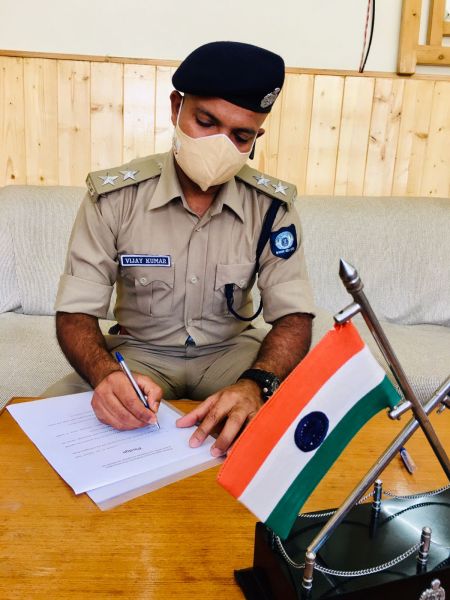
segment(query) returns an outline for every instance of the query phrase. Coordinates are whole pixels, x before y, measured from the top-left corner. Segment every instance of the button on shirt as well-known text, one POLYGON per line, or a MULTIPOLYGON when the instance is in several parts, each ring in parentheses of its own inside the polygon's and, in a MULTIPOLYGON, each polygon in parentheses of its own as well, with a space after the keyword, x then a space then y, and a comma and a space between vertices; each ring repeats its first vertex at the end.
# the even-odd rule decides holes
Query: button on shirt
MULTIPOLYGON (((251 316, 254 312, 251 291, 254 282, 255 252, 264 217, 272 199, 249 185, 234 178, 221 187, 209 210, 201 218, 191 211, 185 199, 176 174, 172 152, 166 156, 160 176, 101 196, 96 203, 87 196, 81 205, 70 239, 65 271, 61 278, 55 308, 59 311, 72 313, 79 312, 102 318, 106 317, 114 284, 117 283, 117 300, 114 313, 117 320, 136 339, 159 345, 184 346, 187 336, 191 336, 196 345, 214 344, 235 336, 248 327, 248 323, 238 320, 228 312, 225 295, 225 284, 234 283, 234 308, 243 316, 251 316)), ((314 307, 305 265, 299 220, 295 209, 288 210, 284 205, 279 210, 272 231, 294 225, 297 233, 298 247, 287 259, 274 256, 268 242, 261 256, 258 284, 263 302, 264 319, 269 323, 294 312, 314 313, 314 307)))

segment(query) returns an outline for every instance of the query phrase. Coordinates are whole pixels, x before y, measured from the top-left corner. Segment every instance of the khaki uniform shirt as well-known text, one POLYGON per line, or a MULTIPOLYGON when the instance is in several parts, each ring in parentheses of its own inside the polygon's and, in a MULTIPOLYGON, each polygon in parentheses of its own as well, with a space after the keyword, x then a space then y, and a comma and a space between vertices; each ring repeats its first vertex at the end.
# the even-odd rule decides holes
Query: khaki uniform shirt
MULTIPOLYGON (((251 291, 254 282, 255 252, 263 221, 272 199, 248 184, 234 178, 222 186, 209 210, 200 218, 191 211, 185 199, 175 170, 172 152, 166 155, 160 176, 102 195, 94 202, 88 195, 81 205, 71 236, 65 270, 61 278, 55 307, 57 311, 83 313, 102 318, 106 317, 114 284, 117 283, 117 300, 114 313, 117 320, 136 339, 166 346, 183 346, 189 334, 199 346, 221 342, 239 334, 250 325, 237 319, 228 312, 224 290, 225 283, 235 283, 234 309, 245 317, 254 313, 251 291)), ((287 260, 274 255, 269 241, 261 255, 258 284, 263 302, 264 319, 270 323, 285 315, 298 312, 314 313, 312 295, 306 270, 297 210, 282 205, 271 231, 294 225, 298 244, 287 260)))

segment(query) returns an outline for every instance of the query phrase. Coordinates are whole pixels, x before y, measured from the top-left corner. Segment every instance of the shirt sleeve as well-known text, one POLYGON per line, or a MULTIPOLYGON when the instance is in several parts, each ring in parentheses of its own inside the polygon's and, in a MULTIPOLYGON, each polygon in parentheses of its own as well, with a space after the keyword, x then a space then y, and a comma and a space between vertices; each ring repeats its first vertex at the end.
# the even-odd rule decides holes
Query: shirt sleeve
POLYGON ((283 205, 279 210, 268 241, 261 256, 258 280, 258 285, 263 302, 263 312, 264 320, 268 323, 272 323, 283 316, 294 313, 306 313, 315 315, 315 309, 312 291, 308 276, 304 252, 301 224, 296 208, 292 207, 289 211, 283 205))
POLYGON ((95 204, 87 194, 79 209, 70 237, 64 272, 61 276, 54 310, 72 313, 84 313, 100 318, 106 318, 114 285, 118 273, 116 242, 115 221, 107 196, 100 197, 95 204))

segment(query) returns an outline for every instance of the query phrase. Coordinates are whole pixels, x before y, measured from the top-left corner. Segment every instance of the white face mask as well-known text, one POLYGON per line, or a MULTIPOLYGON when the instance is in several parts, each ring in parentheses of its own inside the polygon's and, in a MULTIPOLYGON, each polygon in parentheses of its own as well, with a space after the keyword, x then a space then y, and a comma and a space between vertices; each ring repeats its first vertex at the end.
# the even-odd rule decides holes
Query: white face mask
POLYGON ((218 134, 196 138, 190 137, 181 130, 178 123, 181 110, 180 106, 173 138, 173 150, 176 161, 186 175, 204 191, 212 186, 219 185, 231 179, 245 165, 252 151, 241 153, 225 134, 218 134))

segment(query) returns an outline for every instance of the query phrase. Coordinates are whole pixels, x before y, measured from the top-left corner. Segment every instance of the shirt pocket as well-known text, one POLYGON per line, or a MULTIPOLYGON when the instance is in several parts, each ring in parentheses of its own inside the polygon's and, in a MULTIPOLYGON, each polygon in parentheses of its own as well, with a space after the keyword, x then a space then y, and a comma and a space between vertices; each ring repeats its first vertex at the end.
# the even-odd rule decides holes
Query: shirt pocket
POLYGON ((157 317, 169 316, 172 313, 174 300, 174 287, 175 273, 174 266, 168 267, 151 267, 126 267, 122 269, 124 277, 131 283, 134 290, 136 300, 136 304, 140 312, 146 315, 157 317))
POLYGON ((225 284, 233 284, 234 293, 233 296, 233 309, 238 312, 243 309, 246 305, 252 303, 250 291, 255 267, 255 263, 244 263, 242 264, 218 264, 216 268, 216 273, 213 297, 213 314, 221 316, 234 317, 228 310, 225 294, 225 284))

